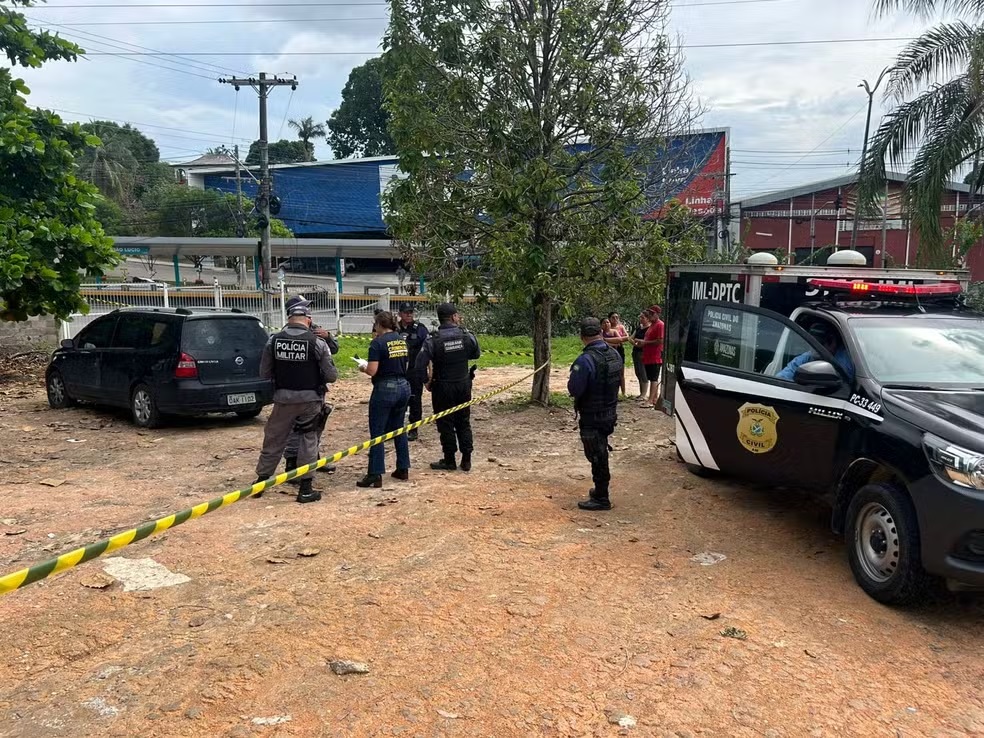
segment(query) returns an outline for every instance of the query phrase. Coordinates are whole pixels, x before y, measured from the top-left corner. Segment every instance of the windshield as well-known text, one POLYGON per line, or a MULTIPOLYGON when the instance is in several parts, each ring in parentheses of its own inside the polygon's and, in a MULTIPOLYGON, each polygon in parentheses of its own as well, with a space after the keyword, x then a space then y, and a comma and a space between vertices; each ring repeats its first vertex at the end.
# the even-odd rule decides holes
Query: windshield
POLYGON ((901 318, 883 319, 867 318, 852 321, 852 327, 859 343, 864 361, 873 377, 882 384, 925 385, 969 384, 984 388, 984 319, 929 318, 901 318))

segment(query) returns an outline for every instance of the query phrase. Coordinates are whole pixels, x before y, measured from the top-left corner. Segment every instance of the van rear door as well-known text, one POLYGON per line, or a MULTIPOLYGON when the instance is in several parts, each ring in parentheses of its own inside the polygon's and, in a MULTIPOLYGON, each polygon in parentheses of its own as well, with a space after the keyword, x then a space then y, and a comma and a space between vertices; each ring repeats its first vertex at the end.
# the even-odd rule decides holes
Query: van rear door
POLYGON ((243 315, 192 315, 184 321, 181 337, 181 351, 196 361, 199 381, 206 385, 254 382, 259 379, 260 358, 268 337, 259 320, 253 316, 243 315))

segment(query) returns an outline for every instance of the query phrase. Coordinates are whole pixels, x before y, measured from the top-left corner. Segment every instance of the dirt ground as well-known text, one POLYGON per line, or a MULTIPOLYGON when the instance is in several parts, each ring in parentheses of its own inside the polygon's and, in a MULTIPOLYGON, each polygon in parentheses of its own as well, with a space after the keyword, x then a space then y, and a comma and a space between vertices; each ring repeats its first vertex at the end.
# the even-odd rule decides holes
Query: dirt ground
MULTIPOLYGON (((574 506, 589 486, 570 412, 490 404, 473 411, 478 450, 471 474, 424 470, 440 454, 435 429, 428 425, 412 448, 414 467, 409 484, 387 479, 383 490, 360 491, 353 484, 366 470, 362 455, 342 461, 336 475, 317 475, 325 500, 301 507, 276 489, 110 555, 154 560, 191 581, 150 591, 124 592, 120 583, 94 589, 104 558, 0 598, 0 736, 612 736, 959 736, 984 734, 982 600, 951 597, 919 609, 893 610, 869 600, 850 578, 843 544, 828 531, 825 509, 793 492, 693 478, 675 459, 668 418, 625 402, 614 442, 613 512, 588 514, 574 506), (337 676, 327 666, 335 658, 366 662, 369 674, 337 676), (707 551, 727 556, 716 565, 702 566, 691 558, 707 551), (729 627, 748 634, 744 640, 721 635, 729 627)), ((209 418, 148 432, 135 430, 122 413, 91 408, 49 411, 39 377, 43 361, 17 360, 0 369, 0 574, 250 483, 264 422, 209 418)), ((368 382, 359 376, 338 383, 325 451, 344 448, 365 438, 368 382)), ((479 372, 477 389, 485 391, 523 375, 519 367, 479 372)))

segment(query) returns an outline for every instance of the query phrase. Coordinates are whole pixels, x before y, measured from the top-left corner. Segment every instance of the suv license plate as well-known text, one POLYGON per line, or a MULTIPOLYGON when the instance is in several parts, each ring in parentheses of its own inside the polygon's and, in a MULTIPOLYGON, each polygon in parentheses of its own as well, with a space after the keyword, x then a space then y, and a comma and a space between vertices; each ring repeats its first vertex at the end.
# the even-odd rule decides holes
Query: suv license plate
POLYGON ((232 406, 255 404, 256 400, 256 396, 255 393, 243 393, 239 394, 231 394, 227 395, 227 405, 232 406))

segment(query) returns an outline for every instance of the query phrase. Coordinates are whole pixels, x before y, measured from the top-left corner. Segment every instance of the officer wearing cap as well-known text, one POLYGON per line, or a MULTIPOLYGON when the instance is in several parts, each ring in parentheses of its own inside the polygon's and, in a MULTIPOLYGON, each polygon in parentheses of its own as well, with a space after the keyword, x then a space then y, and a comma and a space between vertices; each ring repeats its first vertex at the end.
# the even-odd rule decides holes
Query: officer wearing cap
MULTIPOLYGON (((473 373, 469 368, 468 361, 480 358, 481 351, 476 336, 459 326, 460 316, 454 304, 444 303, 436 308, 440 326, 436 334, 426 339, 415 363, 415 372, 422 382, 427 375, 428 365, 431 365, 431 378, 427 385, 432 393, 433 408, 436 413, 470 401, 473 373)), ((443 460, 429 464, 435 470, 457 470, 456 453, 461 449, 461 469, 466 472, 471 470, 472 456, 474 444, 470 420, 470 408, 465 408, 436 421, 443 453, 443 460)))
MULTIPOLYGON (((263 481, 273 476, 284 453, 288 438, 296 423, 300 431, 296 462, 300 466, 312 463, 318 459, 317 433, 316 425, 323 408, 326 385, 337 381, 337 374, 328 345, 311 331, 312 321, 310 303, 302 298, 293 301, 288 313, 287 326, 269 339, 262 354, 259 375, 274 382, 273 409, 266 424, 263 445, 256 467, 257 481, 263 481)), ((321 493, 314 491, 311 477, 305 477, 301 482, 297 497, 299 503, 315 502, 321 499, 321 493)))
MULTIPOLYGON (((296 423, 288 439, 284 454, 286 472, 297 468, 297 457, 301 434, 303 431, 296 423)), ((339 352, 339 345, 337 341, 328 330, 312 322, 311 331, 316 336, 324 340, 333 356, 339 352)), ((324 403, 319 417, 315 425, 317 437, 318 453, 320 459, 320 453, 322 436, 328 418, 333 408, 330 404, 324 403)), ((310 302, 301 295, 296 295, 287 300, 285 307, 288 315, 292 308, 302 306, 310 306, 310 302)), ((335 465, 327 465, 317 470, 332 474, 335 470, 335 465)), ((290 484, 300 484, 300 479, 293 479, 290 484)))
POLYGON ((590 317, 581 321, 580 334, 584 349, 571 367, 568 390, 574 401, 579 420, 579 431, 586 458, 590 462, 594 486, 589 492, 589 500, 578 502, 578 507, 584 510, 610 510, 612 506, 609 497, 610 472, 609 465, 609 438, 614 431, 617 421, 617 408, 623 362, 617 351, 603 341, 600 320, 590 317))
MULTIPOLYGON (((397 331, 407 344, 408 352, 408 367, 415 367, 417 357, 429 335, 427 328, 414 319, 414 305, 409 302, 404 302, 399 305, 399 320, 397 331)), ((422 419, 422 404, 423 380, 417 371, 410 371, 408 377, 411 390, 411 396, 409 406, 409 422, 412 423, 422 419)), ((409 441, 417 441, 418 429, 412 429, 407 435, 409 441)))

